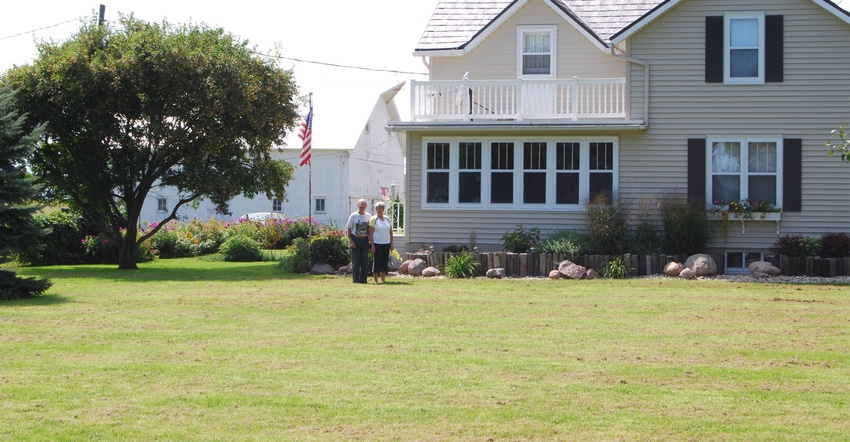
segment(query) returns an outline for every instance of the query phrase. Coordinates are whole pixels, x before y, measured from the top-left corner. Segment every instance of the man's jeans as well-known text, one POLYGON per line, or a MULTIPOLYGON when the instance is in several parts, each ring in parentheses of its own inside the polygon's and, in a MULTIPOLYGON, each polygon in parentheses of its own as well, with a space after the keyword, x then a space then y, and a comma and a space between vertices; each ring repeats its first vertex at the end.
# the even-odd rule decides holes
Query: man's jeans
POLYGON ((366 283, 369 275, 369 260, 368 256, 369 248, 369 244, 368 237, 358 237, 354 236, 354 244, 357 246, 351 248, 352 271, 353 283, 366 283))

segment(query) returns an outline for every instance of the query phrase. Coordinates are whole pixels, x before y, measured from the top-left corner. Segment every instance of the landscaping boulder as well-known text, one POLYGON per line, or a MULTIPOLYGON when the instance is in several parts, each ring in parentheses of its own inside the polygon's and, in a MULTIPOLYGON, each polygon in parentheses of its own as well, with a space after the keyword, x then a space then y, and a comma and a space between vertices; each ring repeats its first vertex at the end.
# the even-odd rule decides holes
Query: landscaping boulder
POLYGON ((487 278, 496 279, 501 279, 505 277, 506 275, 506 269, 502 268, 493 268, 495 269, 490 269, 486 272, 486 276, 487 278))
POLYGON ((548 275, 549 279, 551 279, 555 280, 560 279, 561 275, 559 271, 557 270, 551 270, 548 275))
POLYGON ((558 270, 561 274, 563 276, 570 279, 581 279, 585 277, 587 273, 587 268, 574 263, 568 260, 565 260, 559 263, 558 270))
POLYGON ((696 272, 692 269, 687 267, 683 269, 682 270, 678 275, 680 278, 689 279, 694 279, 696 276, 696 272))
POLYGON ((409 266, 412 261, 413 260, 406 260, 399 266, 398 271, 397 269, 399 275, 404 275, 409 273, 409 266))
POLYGON ((587 269, 586 273, 585 274, 584 279, 596 279, 599 277, 599 273, 594 269, 587 269))
POLYGON ((351 263, 347 265, 341 266, 338 270, 338 274, 339 276, 343 276, 351 273, 351 263))
POLYGON ((424 260, 417 258, 410 262, 408 266, 408 274, 415 276, 421 276, 423 271, 427 266, 426 262, 424 260))
POLYGON ((424 277, 433 277, 438 276, 441 274, 440 270, 435 267, 431 266, 422 270, 421 275, 424 277))
POLYGON ((779 276, 781 273, 780 269, 769 262, 763 261, 759 261, 749 264, 749 271, 751 276, 757 278, 763 278, 775 276, 779 276))
POLYGON ((695 276, 699 277, 704 276, 712 276, 717 274, 717 266, 714 260, 710 255, 704 254, 696 254, 689 257, 684 264, 684 267, 691 269, 695 272, 695 276))
POLYGON ((678 276, 685 267, 680 263, 674 262, 672 261, 666 265, 664 269, 664 272, 667 276, 672 277, 678 276))
POLYGON ((310 274, 334 274, 339 271, 335 269, 330 264, 324 263, 316 263, 310 270, 310 274))

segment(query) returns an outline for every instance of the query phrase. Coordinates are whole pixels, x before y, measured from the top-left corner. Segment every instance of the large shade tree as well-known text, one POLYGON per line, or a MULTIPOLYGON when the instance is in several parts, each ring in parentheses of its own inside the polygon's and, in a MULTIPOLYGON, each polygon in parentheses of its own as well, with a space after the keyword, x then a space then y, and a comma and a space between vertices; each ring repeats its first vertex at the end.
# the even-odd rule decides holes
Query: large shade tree
POLYGON ((48 194, 84 212, 109 239, 119 242, 119 269, 136 269, 138 245, 175 217, 179 208, 207 197, 224 213, 229 213, 227 201, 240 194, 250 197, 263 193, 283 199, 294 169, 289 163, 271 159, 272 149, 283 144, 283 137, 297 123, 297 89, 291 70, 280 69, 274 60, 257 58, 247 43, 222 30, 195 24, 148 23, 128 15, 113 25, 84 24, 67 42, 41 42, 34 64, 12 68, 0 81, 20 90, 16 102, 19 109, 28 114, 30 126, 45 123, 44 135, 32 161, 33 171, 44 179, 48 194), (181 196, 170 212, 150 232, 139 232, 138 222, 145 199, 156 185, 176 188, 181 196))

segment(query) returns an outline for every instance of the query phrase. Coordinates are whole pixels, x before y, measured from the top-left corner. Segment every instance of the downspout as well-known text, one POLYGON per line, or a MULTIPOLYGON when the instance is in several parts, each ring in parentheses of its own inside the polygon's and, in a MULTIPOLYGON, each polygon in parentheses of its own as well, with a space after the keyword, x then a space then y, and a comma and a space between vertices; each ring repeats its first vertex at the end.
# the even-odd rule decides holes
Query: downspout
POLYGON ((645 71, 644 80, 644 108, 645 124, 648 128, 649 122, 649 101, 650 71, 650 67, 648 62, 639 59, 616 53, 613 44, 609 47, 611 55, 615 58, 623 60, 627 62, 637 64, 643 66, 645 71))

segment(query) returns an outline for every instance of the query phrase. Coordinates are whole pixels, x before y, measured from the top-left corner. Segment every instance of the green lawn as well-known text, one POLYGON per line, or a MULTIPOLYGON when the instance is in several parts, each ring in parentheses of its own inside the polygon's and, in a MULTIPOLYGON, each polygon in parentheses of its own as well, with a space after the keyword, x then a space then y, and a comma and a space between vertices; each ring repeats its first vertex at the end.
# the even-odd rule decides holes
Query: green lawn
POLYGON ((55 284, 44 297, 0 304, 0 440, 544 440, 847 440, 850 433, 850 287, 835 285, 793 285, 657 279, 574 281, 536 279, 470 280, 391 278, 386 285, 353 285, 350 278, 284 275, 270 262, 243 264, 188 259, 155 261, 136 271, 121 271, 112 266, 79 266, 21 269, 20 274, 48 276, 55 284))

